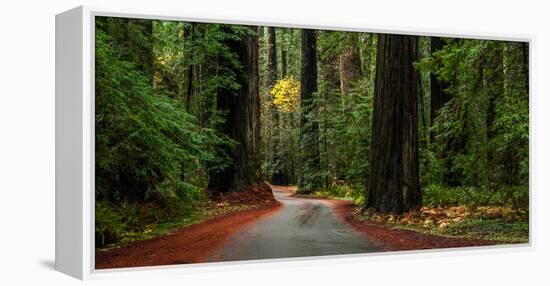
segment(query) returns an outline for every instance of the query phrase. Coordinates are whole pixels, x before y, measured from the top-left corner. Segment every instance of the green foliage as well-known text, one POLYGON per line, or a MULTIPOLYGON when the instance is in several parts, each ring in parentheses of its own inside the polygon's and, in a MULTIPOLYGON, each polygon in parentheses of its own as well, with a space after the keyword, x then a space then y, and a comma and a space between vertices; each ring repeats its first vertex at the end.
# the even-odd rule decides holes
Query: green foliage
POLYGON ((335 122, 336 132, 336 141, 333 145, 337 146, 336 153, 339 165, 343 166, 342 171, 345 175, 345 179, 354 184, 359 185, 363 185, 369 173, 369 163, 371 139, 371 126, 373 110, 373 85, 370 80, 362 79, 355 83, 348 97, 344 97, 342 107, 338 112, 340 116, 334 116, 335 121, 341 118, 339 122, 335 122))
POLYGON ((96 247, 103 246, 115 242, 119 241, 123 235, 125 227, 126 227, 122 221, 123 218, 116 212, 115 212, 114 208, 105 203, 97 201, 95 209, 95 237, 96 247))
POLYGON ((299 170, 300 176, 298 192, 307 194, 312 192, 321 188, 325 179, 326 169, 323 169, 320 162, 321 159, 319 150, 320 144, 319 128, 319 123, 320 117, 316 106, 319 106, 319 92, 313 94, 313 99, 305 101, 301 98, 302 104, 300 111, 302 119, 306 119, 307 124, 301 124, 300 137, 300 148, 296 154, 297 154, 300 159, 300 168, 299 170), (307 106, 305 109, 303 105, 307 106))
MULTIPOLYGON (((111 18, 98 18, 96 33, 96 195, 97 206, 96 221, 96 237, 99 246, 120 240, 126 233, 139 230, 146 224, 167 222, 189 215, 196 204, 205 201, 205 196, 202 190, 207 185, 206 166, 212 169, 228 167, 232 162, 222 146, 235 146, 235 142, 227 137, 216 132, 215 128, 224 121, 222 113, 212 112, 209 118, 209 126, 202 126, 196 115, 192 114, 174 92, 161 80, 154 84, 139 55, 152 55, 151 48, 145 45, 127 46, 127 42, 120 42, 121 37, 135 41, 150 41, 143 26, 130 20, 118 21, 111 18), (150 49, 140 53, 140 49, 150 49)), ((175 67, 179 54, 164 50, 155 65, 175 67)), ((182 26, 160 25, 162 33, 170 34, 182 26)), ((163 69, 156 74, 168 72, 163 69)), ((178 77, 171 73, 173 79, 178 77)), ((175 37, 171 43, 177 42, 175 37)))
POLYGON ((492 205, 497 206, 511 206, 517 211, 522 211, 528 209, 529 199, 529 192, 528 188, 524 186, 518 187, 508 187, 502 188, 498 191, 494 191, 480 190, 473 187, 449 187, 441 185, 430 185, 423 188, 423 203, 425 206, 440 207, 464 205, 472 207, 492 205))
POLYGON ((423 188, 423 204, 427 206, 437 207, 450 206, 466 205, 470 206, 484 204, 488 203, 491 197, 490 194, 474 191, 473 188, 465 187, 457 187, 453 188, 440 185, 431 185, 423 188))
POLYGON ((510 241, 522 243, 527 243, 529 236, 529 225, 528 221, 524 220, 489 219, 478 218, 480 219, 475 219, 467 220, 461 223, 454 223, 449 225, 448 227, 438 231, 440 234, 452 236, 463 236, 492 240, 503 241, 510 241))
POLYGON ((322 61, 330 61, 341 55, 341 54, 346 48, 357 44, 358 38, 362 35, 359 33, 348 32, 332 31, 320 31, 321 35, 319 37, 318 44, 320 52, 320 56, 322 61))
POLYGON ((443 49, 434 53, 418 62, 415 66, 422 72, 429 72, 435 74, 438 80, 448 83, 447 93, 451 94, 452 99, 437 113, 437 118, 431 124, 431 130, 435 135, 435 140, 425 149, 420 152, 425 155, 423 159, 422 181, 425 185, 440 184, 455 186, 474 187, 478 193, 504 193, 508 190, 528 185, 528 108, 527 67, 524 61, 522 44, 482 40, 448 39, 443 49))
MULTIPOLYGON (((313 101, 314 111, 307 114, 308 124, 316 124, 318 128, 319 156, 320 166, 313 168, 308 168, 310 162, 300 162, 302 176, 315 184, 308 187, 316 191, 331 193, 334 185, 349 185, 351 189, 362 192, 369 172, 369 165, 374 83, 374 58, 376 42, 373 35, 365 34, 325 31, 319 31, 318 36, 318 47, 319 67, 318 90, 313 101), (344 94, 338 82, 343 75, 340 69, 341 57, 349 54, 352 48, 357 48, 365 62, 356 64, 353 76, 349 78, 349 87, 344 94)), ((309 152, 310 148, 305 148, 304 152, 309 152)))
POLYGON ((207 132, 202 132, 195 119, 184 111, 180 103, 164 95, 155 95, 148 81, 132 64, 117 58, 108 42, 108 35, 98 28, 97 34, 96 59, 97 68, 96 93, 96 170, 98 181, 96 185, 97 197, 118 200, 136 199, 140 200, 152 198, 155 193, 165 191, 182 192, 182 178, 186 172, 192 172, 201 167, 200 162, 213 160, 212 142, 222 140, 207 132))
POLYGON ((96 247, 103 247, 121 242, 121 243, 150 238, 163 233, 192 222, 200 218, 200 212, 190 207, 190 205, 176 197, 164 198, 163 203, 153 202, 148 203, 126 202, 116 204, 105 201, 96 201, 95 224, 95 235, 96 247))
POLYGON ((326 198, 337 199, 349 200, 353 201, 357 205, 363 205, 365 197, 364 196, 364 192, 363 188, 358 186, 338 185, 333 185, 326 189, 320 190, 313 193, 313 195, 320 197, 326 198))
POLYGON ((236 40, 244 33, 249 33, 249 29, 244 29, 240 26, 231 26, 215 24, 205 24, 167 21, 154 22, 155 33, 154 50, 157 72, 155 76, 156 87, 173 93, 175 98, 182 99, 186 97, 189 88, 196 94, 193 100, 197 108, 189 110, 199 116, 200 108, 204 108, 203 113, 210 113, 215 112, 213 99, 220 88, 239 89, 234 69, 217 64, 220 57, 229 62, 231 66, 241 67, 237 57, 224 42, 229 39, 236 40), (197 75, 197 69, 201 69, 206 74, 215 74, 215 76, 208 76, 201 79, 197 75), (191 81, 189 81, 189 71, 192 66, 196 73, 191 75, 191 81))
MULTIPOLYGON (((207 199, 203 191, 207 186, 209 172, 224 170, 233 164, 227 150, 234 149, 238 143, 217 131, 225 124, 226 111, 216 109, 219 90, 239 91, 240 87, 236 80, 242 67, 231 41, 253 32, 245 26, 97 17, 96 35, 95 129, 96 175, 96 241, 98 246, 146 237, 200 217, 196 211, 207 199)), ((528 56, 525 44, 519 43, 466 39, 445 39, 444 49, 431 53, 429 47, 430 37, 423 37, 419 42, 420 59, 415 65, 420 74, 419 138, 420 172, 425 206, 467 205, 473 207, 488 205, 511 206, 520 213, 528 207, 529 140, 528 56), (446 84, 451 99, 438 111, 432 123, 430 116, 431 76, 446 84)), ((317 35, 318 75, 317 90, 307 108, 300 110, 299 82, 301 66, 300 29, 277 28, 278 67, 282 73, 282 58, 284 49, 287 75, 273 87, 268 79, 267 34, 259 38, 259 87, 261 99, 261 141, 263 145, 263 171, 269 180, 274 170, 282 170, 289 183, 296 184, 299 178, 305 181, 302 188, 321 196, 350 199, 362 205, 370 169, 370 153, 375 77, 377 34, 319 31, 317 35), (273 102, 279 119, 274 119, 273 102), (307 119, 307 124, 301 127, 300 120, 307 119), (304 156, 314 151, 320 156, 304 156), (301 128, 317 132, 302 132, 301 128)), ((492 233, 505 226, 504 222, 488 227, 492 233)))

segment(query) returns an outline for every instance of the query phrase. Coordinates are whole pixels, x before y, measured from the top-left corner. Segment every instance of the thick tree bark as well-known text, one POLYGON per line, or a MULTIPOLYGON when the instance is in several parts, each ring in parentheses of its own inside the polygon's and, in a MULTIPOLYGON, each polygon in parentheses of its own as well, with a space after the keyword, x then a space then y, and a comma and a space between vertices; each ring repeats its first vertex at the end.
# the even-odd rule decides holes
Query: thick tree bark
POLYGON ((268 186, 263 182, 261 170, 260 145, 260 108, 258 64, 258 45, 257 36, 248 34, 240 34, 240 40, 230 39, 225 43, 233 53, 237 55, 242 66, 239 70, 231 64, 229 60, 221 58, 220 65, 235 70, 240 88, 236 91, 228 87, 219 89, 217 96, 217 108, 227 112, 226 119, 221 131, 237 142, 238 146, 225 150, 234 161, 230 166, 222 170, 210 170, 209 189, 222 192, 255 189, 269 190, 268 186))
POLYGON ((421 205, 421 193, 419 179, 418 139, 418 107, 417 74, 414 69, 413 64, 417 58, 417 37, 413 36, 393 35, 384 35, 379 35, 375 89, 372 142, 371 147, 371 170, 368 181, 368 197, 364 208, 373 208, 384 213, 402 213, 421 205))
POLYGON ((301 37, 301 91, 300 106, 301 110, 300 127, 300 145, 302 156, 302 165, 299 186, 300 192, 310 192, 321 186, 320 179, 317 174, 320 170, 319 137, 319 126, 316 118, 317 116, 316 111, 317 109, 315 99, 317 91, 317 68, 316 39, 315 30, 303 29, 301 37))
MULTIPOLYGON (((436 118, 440 109, 451 99, 451 95, 445 91, 449 87, 449 83, 438 80, 433 73, 430 76, 431 95, 430 100, 430 120, 431 126, 434 126, 436 118)), ((433 53, 443 49, 444 41, 439 37, 431 37, 431 53, 433 53)), ((435 137, 435 135, 432 130, 430 133, 430 140, 433 144, 435 137)))

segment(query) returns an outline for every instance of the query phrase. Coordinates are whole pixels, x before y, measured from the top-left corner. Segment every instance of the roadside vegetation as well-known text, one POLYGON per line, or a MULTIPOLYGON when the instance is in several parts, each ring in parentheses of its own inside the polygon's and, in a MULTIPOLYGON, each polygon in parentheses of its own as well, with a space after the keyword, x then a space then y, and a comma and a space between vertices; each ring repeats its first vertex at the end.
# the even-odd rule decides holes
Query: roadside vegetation
POLYGON ((312 193, 311 197, 353 201, 355 206, 352 214, 354 219, 359 222, 379 224, 391 228, 413 230, 422 233, 451 237, 468 238, 490 240, 499 243, 527 243, 529 239, 529 219, 528 190, 507 189, 497 193, 488 194, 460 188, 453 188, 438 186, 432 186, 424 189, 423 196, 424 207, 400 214, 385 214, 372 210, 363 210, 364 195, 356 189, 348 187, 337 187, 312 193))
MULTIPOLYGON (((96 242, 101 250, 107 250, 138 241, 145 240, 172 233, 180 229, 215 218, 230 214, 259 208, 263 204, 257 203, 244 203, 216 202, 212 200, 205 200, 197 205, 191 210, 179 213, 169 212, 161 210, 162 213, 151 211, 146 207, 135 204, 124 204, 117 206, 114 205, 108 206, 102 204, 96 205, 96 242)), ((152 203, 149 207, 155 207, 152 203)))

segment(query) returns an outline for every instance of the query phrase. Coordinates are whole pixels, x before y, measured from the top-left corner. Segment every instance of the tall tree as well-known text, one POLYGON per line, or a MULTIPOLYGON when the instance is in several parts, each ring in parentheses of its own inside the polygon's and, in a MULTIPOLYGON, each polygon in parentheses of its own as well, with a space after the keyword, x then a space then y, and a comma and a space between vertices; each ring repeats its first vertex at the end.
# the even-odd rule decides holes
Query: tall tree
MULTIPOLYGON (((491 137, 489 142, 491 159, 488 166, 491 170, 493 187, 504 187, 524 185, 528 185, 529 130, 529 124, 528 108, 529 104, 528 67, 528 60, 526 56, 526 43, 512 42, 500 43, 501 49, 497 49, 496 56, 491 63, 499 73, 491 76, 496 79, 501 79, 503 82, 488 89, 488 91, 494 93, 494 104, 492 112, 491 137), (497 61, 500 56, 503 62, 497 61)), ((513 194, 509 195, 515 204, 516 199, 513 194)))
POLYGON ((421 205, 421 193, 419 179, 418 139, 417 74, 412 65, 417 60, 417 36, 389 35, 381 34, 379 38, 376 70, 373 127, 371 150, 371 170, 368 181, 368 197, 364 208, 373 208, 384 213, 401 213, 421 205))
POLYGON ((317 78, 317 68, 316 35, 315 30, 303 29, 301 33, 301 79, 300 108, 301 112, 300 125, 300 146, 302 157, 302 161, 301 176, 299 184, 299 188, 300 192, 309 192, 321 187, 320 176, 317 174, 320 169, 319 136, 319 125, 316 119, 317 115, 316 108, 317 78))
MULTIPOLYGON (((281 166, 282 165, 280 153, 280 141, 281 137, 280 130, 280 115, 275 104, 272 104, 271 110, 273 125, 273 142, 272 149, 273 159, 272 161, 274 166, 272 169, 271 182, 276 185, 287 184, 281 166)), ((269 88, 272 89, 276 84, 278 77, 277 66, 278 68, 277 59, 277 42, 276 29, 273 27, 268 27, 268 74, 269 88)))
POLYGON ((237 90, 231 86, 225 86, 220 88, 217 95, 217 108, 226 112, 225 121, 220 131, 236 141, 238 145, 226 151, 234 162, 221 170, 210 170, 209 188, 215 190, 223 192, 232 191, 239 191, 251 188, 255 189, 270 190, 262 179, 260 151, 260 108, 258 64, 258 42, 256 33, 252 29, 247 27, 245 32, 227 31, 231 33, 236 33, 238 37, 229 37, 224 43, 235 56, 241 66, 236 66, 231 59, 221 57, 220 65, 234 72, 239 86, 237 90))
POLYGON ((269 70, 268 68, 269 78, 269 84, 272 88, 275 84, 277 79, 277 52, 276 29, 273 27, 268 27, 268 62, 269 70))
MULTIPOLYGON (((281 161, 282 165, 281 168, 283 171, 283 185, 296 184, 297 181, 296 162, 298 158, 296 155, 299 148, 299 143, 295 120, 296 114, 296 104, 294 110, 288 110, 285 112, 280 112, 280 130, 285 130, 285 132, 279 132, 280 136, 281 136, 279 148, 281 161)), ((292 55, 292 51, 298 50, 293 47, 293 39, 292 30, 284 29, 280 29, 280 42, 279 46, 281 51, 280 55, 281 69, 281 78, 288 82, 291 80, 294 81, 294 77, 289 74, 289 59, 292 55)))
POLYGON ((190 57, 189 55, 190 61, 187 70, 187 82, 186 101, 185 99, 186 105, 186 110, 189 111, 191 103, 191 99, 193 95, 193 83, 194 65, 192 57, 194 56, 193 49, 194 51, 193 47, 195 40, 195 23, 190 23, 190 25, 187 30, 188 42, 190 46, 190 57))
MULTIPOLYGON (((486 131, 487 142, 493 141, 496 135, 496 129, 495 122, 497 110, 496 109, 497 102, 504 94, 504 81, 503 52, 503 45, 498 42, 487 42, 487 52, 489 56, 483 60, 487 61, 487 69, 485 73, 486 78, 487 90, 486 131)), ((493 148, 488 148, 487 153, 487 164, 488 168, 493 169, 496 167, 496 163, 494 159, 495 156, 493 148)), ((489 185, 493 185, 495 182, 495 172, 488 172, 489 185)))
POLYGON ((116 18, 102 17, 97 20, 101 22, 101 26, 111 37, 114 45, 119 48, 120 58, 133 64, 152 81, 153 73, 153 21, 144 19, 116 18))
POLYGON ((283 47, 281 51, 281 78, 285 78, 287 75, 287 52, 285 47, 283 47))
POLYGON ((527 42, 523 42, 521 43, 522 55, 522 64, 524 76, 524 84, 528 95, 529 93, 529 43, 527 42))
MULTIPOLYGON (((446 82, 438 79, 436 75, 432 72, 430 75, 430 88, 431 92, 430 99, 430 121, 433 126, 437 116, 438 112, 451 98, 451 96, 446 90, 450 85, 446 82)), ((432 54, 439 51, 443 49, 444 45, 444 40, 439 37, 430 37, 430 48, 432 54)), ((430 140, 433 144, 435 138, 435 134, 432 130, 430 133, 430 140)))
POLYGON ((345 46, 339 56, 339 62, 338 62, 340 77, 340 85, 341 93, 345 95, 349 94, 351 88, 351 84, 361 75, 361 61, 359 48, 358 41, 358 33, 348 33, 345 46))

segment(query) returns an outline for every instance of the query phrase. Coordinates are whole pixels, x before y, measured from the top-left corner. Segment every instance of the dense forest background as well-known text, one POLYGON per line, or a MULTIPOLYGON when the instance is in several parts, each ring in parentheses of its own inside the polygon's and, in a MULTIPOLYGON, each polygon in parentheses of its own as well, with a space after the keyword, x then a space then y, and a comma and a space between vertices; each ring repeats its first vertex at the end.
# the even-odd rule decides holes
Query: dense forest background
POLYGON ((424 206, 461 205, 477 206, 496 205, 511 207, 522 221, 527 222, 529 195, 529 71, 527 43, 466 39, 230 25, 96 17, 96 247, 153 232, 153 226, 175 227, 195 219, 212 196, 222 193, 244 191, 267 192, 270 185, 297 185, 299 193, 352 199, 366 211, 401 213, 424 206))

